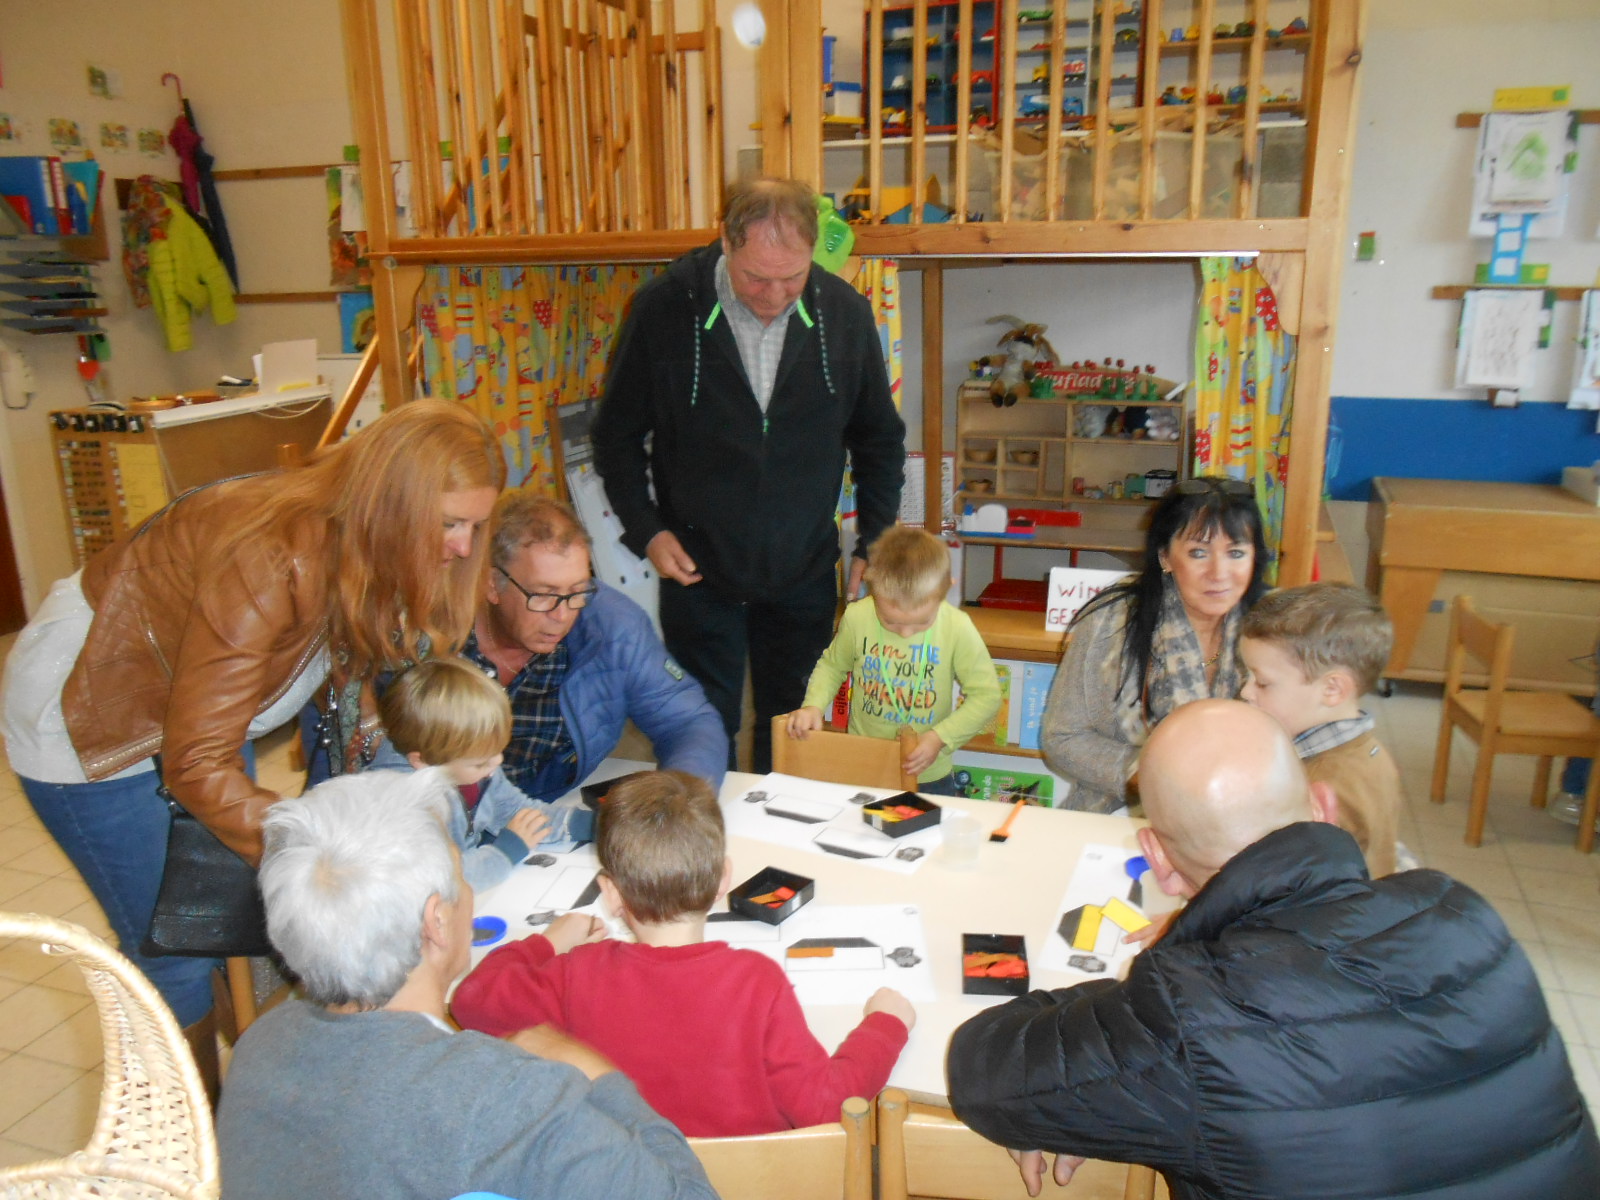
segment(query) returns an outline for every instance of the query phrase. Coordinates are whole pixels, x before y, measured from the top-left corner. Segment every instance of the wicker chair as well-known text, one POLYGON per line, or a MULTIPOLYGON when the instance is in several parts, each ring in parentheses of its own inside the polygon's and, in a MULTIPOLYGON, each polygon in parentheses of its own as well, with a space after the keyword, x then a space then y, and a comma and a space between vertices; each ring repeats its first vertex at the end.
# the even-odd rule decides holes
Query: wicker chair
POLYGON ((210 1108, 198 1073, 176 1020, 151 983, 122 955, 80 926, 43 916, 0 912, 0 939, 22 939, 39 943, 42 953, 67 957, 81 969, 98 1009, 104 1042, 104 1079, 96 1122, 87 1148, 63 1158, 0 1170, 0 1196, 65 1200, 91 1196, 113 1200, 215 1200, 220 1190, 218 1158, 210 1108))

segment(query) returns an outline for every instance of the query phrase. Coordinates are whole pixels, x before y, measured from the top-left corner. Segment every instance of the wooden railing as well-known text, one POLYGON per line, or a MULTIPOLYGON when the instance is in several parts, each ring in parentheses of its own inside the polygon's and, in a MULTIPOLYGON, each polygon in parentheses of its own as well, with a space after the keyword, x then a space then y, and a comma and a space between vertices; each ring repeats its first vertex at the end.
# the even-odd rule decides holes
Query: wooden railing
POLYGON ((682 230, 713 225, 721 202, 721 172, 696 168, 722 157, 720 61, 713 0, 691 0, 700 27, 680 30, 679 0, 396 0, 390 13, 375 0, 345 0, 346 40, 359 125, 377 135, 362 147, 381 191, 391 188, 394 160, 409 162, 412 238, 387 229, 383 249, 436 260, 437 242, 465 240, 528 244, 529 239, 682 230), (398 119, 385 110, 385 95, 402 97, 398 119))

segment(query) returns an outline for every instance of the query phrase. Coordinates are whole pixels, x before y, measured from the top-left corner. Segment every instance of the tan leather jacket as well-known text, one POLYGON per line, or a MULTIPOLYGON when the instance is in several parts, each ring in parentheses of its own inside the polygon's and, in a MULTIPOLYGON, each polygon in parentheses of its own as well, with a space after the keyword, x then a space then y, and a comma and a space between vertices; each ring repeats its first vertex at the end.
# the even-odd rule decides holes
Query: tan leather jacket
POLYGON ((142 529, 100 552, 84 569, 81 590, 95 614, 86 642, 62 692, 67 729, 89 780, 102 779, 160 751, 165 781, 178 801, 236 851, 254 863, 260 856, 260 817, 277 796, 248 779, 241 753, 251 719, 280 698, 326 641, 328 594, 321 523, 286 525, 252 541, 223 561, 213 550, 274 478, 265 476, 215 486, 185 497, 142 529))

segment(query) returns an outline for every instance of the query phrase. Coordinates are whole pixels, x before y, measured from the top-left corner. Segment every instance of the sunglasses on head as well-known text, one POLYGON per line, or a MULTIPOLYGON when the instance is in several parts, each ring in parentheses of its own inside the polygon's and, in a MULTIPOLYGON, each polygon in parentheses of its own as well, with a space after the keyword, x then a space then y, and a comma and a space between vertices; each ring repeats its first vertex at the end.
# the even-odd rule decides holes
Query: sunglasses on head
POLYGON ((1214 492, 1219 492, 1226 495, 1251 496, 1255 494, 1254 486, 1246 481, 1227 478, 1206 476, 1181 480, 1174 485, 1174 490, 1181 495, 1202 495, 1214 492))

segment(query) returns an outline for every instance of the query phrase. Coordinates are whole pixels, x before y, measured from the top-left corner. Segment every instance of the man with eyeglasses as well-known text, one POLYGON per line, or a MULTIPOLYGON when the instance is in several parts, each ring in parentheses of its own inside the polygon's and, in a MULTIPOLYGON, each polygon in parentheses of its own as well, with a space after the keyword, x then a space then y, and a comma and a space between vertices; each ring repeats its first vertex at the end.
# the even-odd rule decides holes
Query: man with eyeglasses
POLYGON ((583 781, 614 749, 629 718, 650 738, 660 766, 688 771, 719 787, 727 762, 727 734, 699 685, 670 658, 644 611, 624 595, 591 577, 589 537, 573 511, 561 502, 523 492, 507 492, 496 505, 487 593, 461 654, 494 676, 506 688, 513 713, 512 735, 501 765, 507 776, 532 799, 553 800, 583 781))

